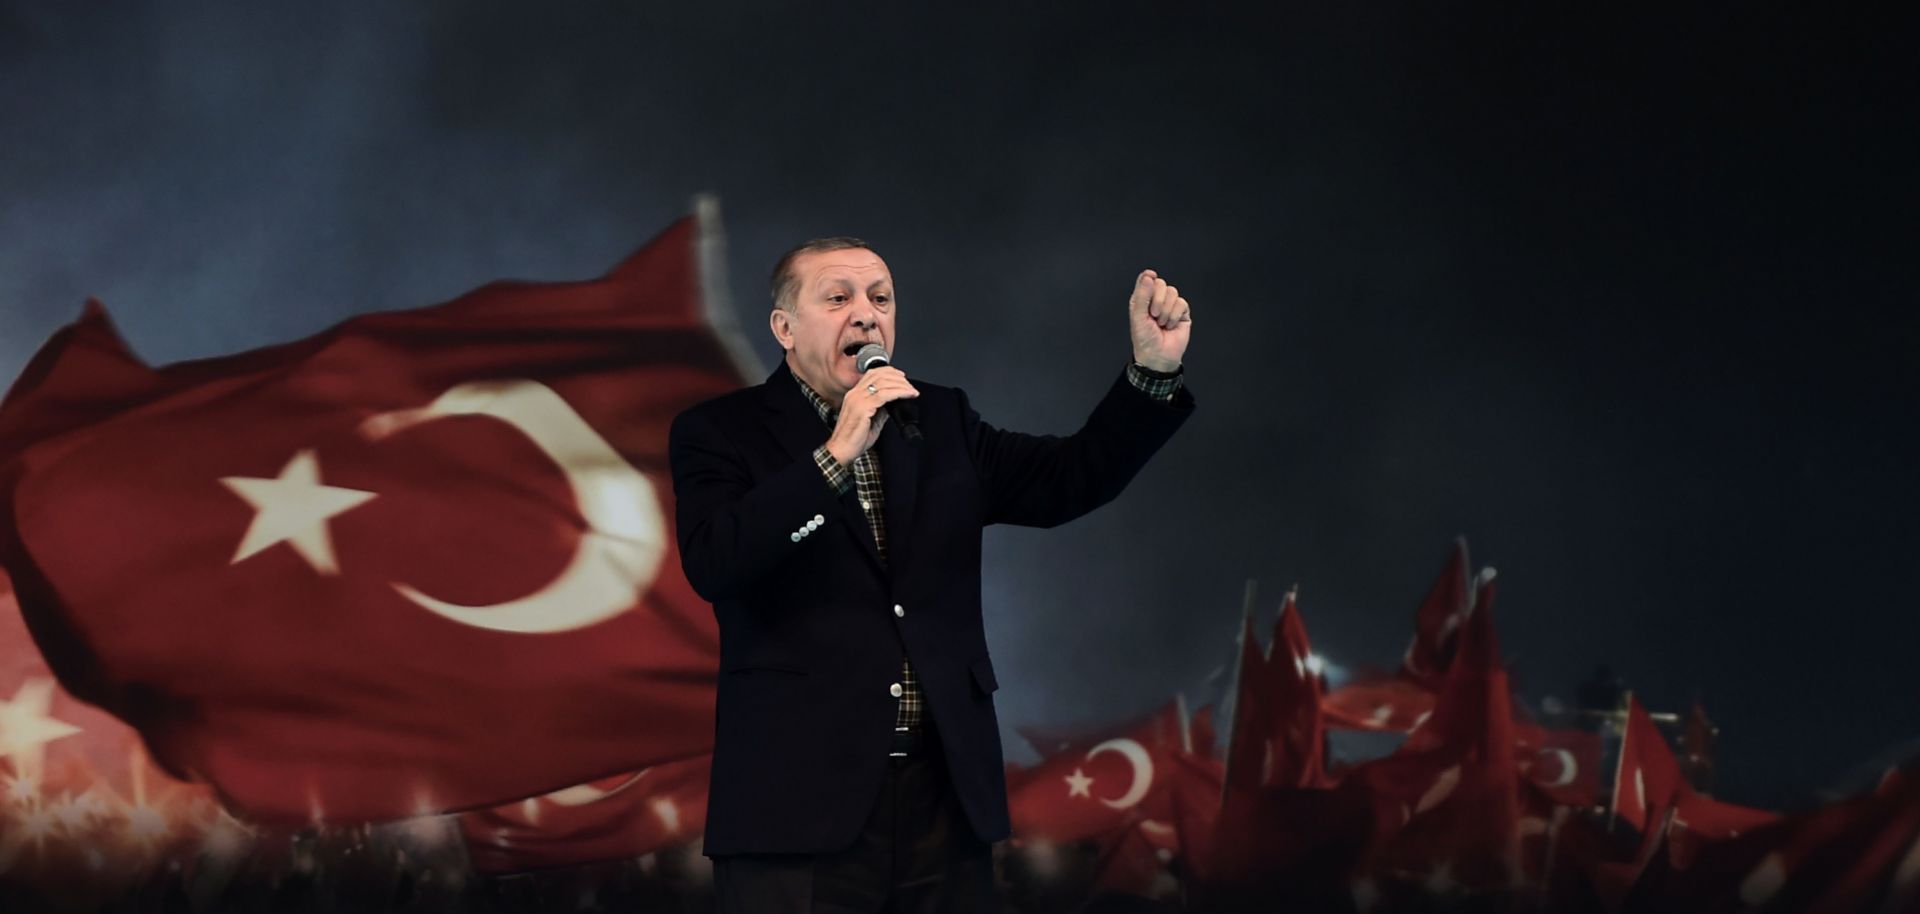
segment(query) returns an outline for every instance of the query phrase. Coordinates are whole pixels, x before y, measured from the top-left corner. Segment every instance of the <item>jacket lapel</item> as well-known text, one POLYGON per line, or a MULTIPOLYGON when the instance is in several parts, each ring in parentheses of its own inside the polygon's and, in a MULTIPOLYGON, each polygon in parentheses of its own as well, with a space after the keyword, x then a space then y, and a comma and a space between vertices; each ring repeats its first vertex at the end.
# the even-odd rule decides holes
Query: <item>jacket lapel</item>
MULTIPOLYGON (((772 435, 793 459, 813 463, 813 451, 825 442, 829 430, 782 360, 763 385, 764 401, 770 413, 769 428, 772 435)), ((859 502, 857 485, 840 498, 846 516, 848 533, 858 542, 877 569, 884 570, 873 535, 859 502)), ((891 502, 892 498, 891 478, 883 476, 891 502)), ((890 549, 895 540, 889 535, 890 549)), ((883 462, 883 475, 889 471, 883 462)))
POLYGON ((920 465, 923 455, 924 443, 909 442, 893 422, 888 422, 876 443, 886 498, 884 509, 888 542, 888 564, 893 568, 904 568, 917 499, 920 465))

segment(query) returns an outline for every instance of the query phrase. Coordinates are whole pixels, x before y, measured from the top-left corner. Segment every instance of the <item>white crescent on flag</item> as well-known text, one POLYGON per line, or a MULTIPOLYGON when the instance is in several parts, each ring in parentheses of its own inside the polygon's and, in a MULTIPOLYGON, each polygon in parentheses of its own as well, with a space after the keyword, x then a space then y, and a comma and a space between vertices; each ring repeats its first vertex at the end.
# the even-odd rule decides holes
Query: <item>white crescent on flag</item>
POLYGON ((374 441, 423 423, 455 416, 487 416, 514 426, 563 470, 588 526, 568 566, 545 587, 514 600, 489 605, 467 606, 440 600, 398 581, 391 585, 411 602, 452 621, 478 628, 524 634, 567 631, 600 623, 630 608, 653 582, 665 551, 665 523, 653 485, 604 440, 562 397, 546 385, 525 379, 469 382, 449 389, 426 408, 381 413, 363 421, 360 431, 374 441))
POLYGON ((1090 762, 1096 755, 1106 752, 1117 752, 1127 759, 1132 769, 1133 778, 1128 790, 1116 799, 1101 798, 1101 802, 1113 809, 1120 810, 1135 806, 1145 798, 1153 781, 1154 770, 1151 757, 1140 743, 1132 739, 1120 738, 1100 743, 1089 750, 1085 758, 1090 762))

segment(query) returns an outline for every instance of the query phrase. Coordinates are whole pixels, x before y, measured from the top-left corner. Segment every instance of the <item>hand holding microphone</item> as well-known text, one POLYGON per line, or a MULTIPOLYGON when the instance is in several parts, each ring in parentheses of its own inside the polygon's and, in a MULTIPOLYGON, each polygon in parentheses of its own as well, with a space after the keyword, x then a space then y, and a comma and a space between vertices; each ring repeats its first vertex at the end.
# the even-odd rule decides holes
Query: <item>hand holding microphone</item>
POLYGON ((859 382, 844 395, 836 426, 826 445, 833 457, 844 465, 849 465, 874 444, 889 418, 900 425, 903 432, 910 441, 919 441, 920 433, 911 399, 920 396, 901 371, 891 366, 885 348, 877 343, 867 343, 855 353, 856 364, 862 372, 859 382))

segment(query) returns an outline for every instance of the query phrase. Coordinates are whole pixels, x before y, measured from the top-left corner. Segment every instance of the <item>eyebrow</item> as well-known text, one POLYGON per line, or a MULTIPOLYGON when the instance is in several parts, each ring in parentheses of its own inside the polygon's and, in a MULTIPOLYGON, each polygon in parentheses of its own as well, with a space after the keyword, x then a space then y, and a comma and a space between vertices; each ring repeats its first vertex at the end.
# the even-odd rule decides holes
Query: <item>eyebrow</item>
MULTIPOLYGON (((846 277, 835 277, 833 278, 822 278, 822 292, 837 289, 850 290, 854 287, 846 277)), ((886 288, 890 289, 892 281, 888 278, 874 281, 865 288, 870 292, 876 289, 886 288)))

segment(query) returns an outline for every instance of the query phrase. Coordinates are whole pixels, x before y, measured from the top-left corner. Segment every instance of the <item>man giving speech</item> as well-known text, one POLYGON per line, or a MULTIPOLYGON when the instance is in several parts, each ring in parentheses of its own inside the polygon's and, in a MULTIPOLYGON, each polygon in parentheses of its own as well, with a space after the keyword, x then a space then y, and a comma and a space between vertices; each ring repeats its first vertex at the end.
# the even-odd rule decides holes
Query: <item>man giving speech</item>
POLYGON ((764 384, 693 406, 674 421, 669 446, 683 568, 696 591, 714 604, 722 643, 705 853, 712 859, 721 912, 984 912, 997 910, 990 847, 1009 833, 1002 755, 993 704, 996 681, 982 625, 981 530, 994 522, 1051 528, 1112 500, 1193 411, 1180 368, 1191 334, 1191 305, 1151 269, 1138 275, 1127 304, 1133 359, 1077 432, 1065 438, 1003 431, 980 419, 961 390, 910 379, 866 346, 893 352, 899 304, 887 265, 864 241, 841 237, 808 242, 782 256, 773 272, 770 328, 785 357, 764 384))

